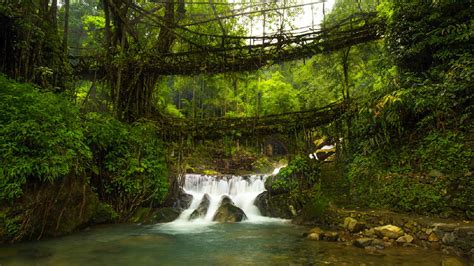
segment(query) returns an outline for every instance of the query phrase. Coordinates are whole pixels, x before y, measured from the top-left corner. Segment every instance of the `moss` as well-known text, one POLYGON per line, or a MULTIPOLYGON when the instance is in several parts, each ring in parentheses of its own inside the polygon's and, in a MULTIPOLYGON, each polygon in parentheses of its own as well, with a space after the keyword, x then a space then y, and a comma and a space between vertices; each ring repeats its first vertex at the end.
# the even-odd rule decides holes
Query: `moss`
POLYGON ((119 216, 115 210, 109 204, 105 203, 99 203, 97 208, 96 211, 91 219, 92 224, 97 224, 112 223, 117 221, 119 217, 119 216))
POLYGON ((201 172, 205 175, 217 175, 220 173, 215 170, 210 169, 206 169, 201 172))

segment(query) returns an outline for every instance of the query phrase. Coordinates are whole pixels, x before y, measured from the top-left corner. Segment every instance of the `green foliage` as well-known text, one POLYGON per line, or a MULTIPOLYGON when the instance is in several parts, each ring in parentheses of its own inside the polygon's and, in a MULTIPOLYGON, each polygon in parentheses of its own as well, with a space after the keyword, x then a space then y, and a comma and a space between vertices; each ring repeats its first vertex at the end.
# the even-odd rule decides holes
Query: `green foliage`
POLYGON ((141 203, 152 200, 160 203, 166 195, 168 187, 166 164, 164 160, 164 148, 156 133, 156 129, 153 124, 145 121, 129 125, 120 122, 111 116, 94 113, 88 113, 86 117, 86 135, 87 143, 92 149, 94 155, 93 174, 102 185, 100 189, 106 198, 116 207, 117 211, 130 211, 141 203))
POLYGON ((299 111, 300 108, 296 92, 289 83, 285 82, 283 75, 279 71, 272 72, 272 78, 259 83, 261 93, 262 93, 261 99, 261 103, 262 113, 266 115, 270 114, 287 113, 285 112, 299 111))
POLYGON ((21 221, 20 216, 10 216, 8 212, 6 212, 0 211, 0 242, 3 240, 11 239, 19 233, 21 221))
POLYGON ((365 155, 356 153, 349 167, 348 177, 352 185, 352 194, 357 204, 370 207, 387 207, 402 211, 413 212, 425 214, 472 216, 474 209, 472 202, 473 194, 472 177, 468 174, 469 164, 473 158, 473 153, 464 145, 463 136, 452 131, 442 133, 435 131, 428 134, 422 139, 414 143, 407 143, 400 147, 390 146, 383 150, 375 149, 365 155), (393 152, 387 152, 391 148, 393 152))
POLYGON ((265 156, 260 156, 262 157, 257 158, 252 164, 253 169, 258 173, 270 173, 272 172, 274 168, 273 164, 269 159, 269 158, 265 156))
POLYGON ((466 147, 465 147, 462 135, 451 131, 445 133, 433 132, 424 137, 419 147, 416 151, 421 170, 427 172, 431 170, 437 170, 447 174, 466 173, 469 169, 469 163, 473 156, 473 152, 466 147))
POLYGON ((321 183, 317 183, 313 188, 311 192, 311 202, 308 204, 311 208, 311 213, 316 217, 323 217, 328 209, 329 207, 330 200, 327 195, 326 195, 322 192, 321 183))
POLYGON ((0 76, 0 122, 1 126, 0 131, 0 200, 14 200, 22 195, 24 185, 29 182, 53 182, 69 175, 76 176, 83 176, 85 166, 91 158, 91 153, 88 147, 83 142, 83 135, 78 114, 78 109, 61 96, 49 92, 43 93, 31 85, 25 84, 19 84, 0 76))
POLYGON ((445 180, 417 179, 417 176, 389 175, 382 181, 384 183, 380 192, 380 206, 388 206, 396 210, 426 214, 439 214, 446 210, 447 203, 444 197, 446 194, 446 184, 445 180))
POLYGON ((471 6, 468 0, 454 2, 448 1, 403 2, 399 1, 390 1, 381 8, 387 22, 387 31, 386 35, 387 45, 391 54, 401 68, 401 72, 410 72, 421 73, 427 71, 431 68, 438 68, 445 69, 449 61, 457 59, 460 55, 464 53, 466 46, 472 46, 472 19, 471 10, 465 7, 471 6))
POLYGON ((296 156, 296 157, 292 159, 286 167, 281 168, 279 172, 271 181, 271 188, 274 190, 279 190, 288 191, 296 193, 309 188, 315 183, 318 177, 320 172, 319 165, 315 165, 314 161, 310 161, 310 160, 300 156, 296 156))

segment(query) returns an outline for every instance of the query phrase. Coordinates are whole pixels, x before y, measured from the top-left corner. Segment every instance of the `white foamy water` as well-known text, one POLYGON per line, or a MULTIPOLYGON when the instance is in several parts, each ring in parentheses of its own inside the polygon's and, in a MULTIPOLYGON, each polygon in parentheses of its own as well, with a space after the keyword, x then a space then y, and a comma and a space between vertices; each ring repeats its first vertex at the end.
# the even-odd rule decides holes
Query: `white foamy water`
MULTIPOLYGON (((229 197, 237 207, 241 208, 245 213, 248 219, 242 222, 249 223, 256 223, 289 222, 287 220, 262 216, 259 210, 254 204, 256 197, 260 194, 265 191, 264 183, 268 175, 232 176, 217 176, 194 174, 186 174, 183 190, 194 197, 189 208, 183 211, 176 221, 158 226, 162 230, 176 232, 197 233, 209 231, 208 225, 215 224, 212 220, 219 206, 220 202, 224 196, 229 197), (205 194, 209 195, 210 203, 206 216, 191 220, 188 219, 192 213, 198 206, 205 194)), ((280 168, 276 168, 272 174, 277 174, 280 168)))

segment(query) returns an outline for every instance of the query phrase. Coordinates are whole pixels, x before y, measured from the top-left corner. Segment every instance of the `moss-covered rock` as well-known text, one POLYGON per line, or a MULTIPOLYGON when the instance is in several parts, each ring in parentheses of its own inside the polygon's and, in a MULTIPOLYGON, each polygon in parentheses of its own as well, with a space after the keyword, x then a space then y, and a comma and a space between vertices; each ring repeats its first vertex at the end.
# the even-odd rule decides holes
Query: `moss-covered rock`
POLYGON ((257 196, 254 204, 257 206, 262 215, 270 217, 274 217, 290 219, 296 216, 296 210, 295 206, 297 205, 291 198, 288 194, 283 194, 275 195, 271 196, 269 192, 265 191, 257 196))
POLYGON ((210 203, 210 199, 208 194, 205 194, 201 200, 200 204, 199 205, 191 214, 189 219, 192 220, 201 217, 205 216, 208 210, 210 203))
POLYGON ((247 217, 244 212, 243 210, 229 202, 225 202, 224 204, 221 204, 213 218, 213 221, 222 222, 220 223, 239 222, 248 218, 247 217))
POLYGON ((104 203, 99 203, 96 211, 91 220, 91 223, 96 224, 114 223, 118 220, 119 216, 115 210, 108 204, 104 203))

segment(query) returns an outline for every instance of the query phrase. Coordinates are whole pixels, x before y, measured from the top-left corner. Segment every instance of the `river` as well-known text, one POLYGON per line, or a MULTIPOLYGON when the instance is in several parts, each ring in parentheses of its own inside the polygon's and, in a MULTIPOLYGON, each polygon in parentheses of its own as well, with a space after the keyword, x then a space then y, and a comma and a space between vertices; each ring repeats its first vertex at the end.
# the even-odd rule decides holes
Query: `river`
POLYGON ((308 228, 291 224, 289 220, 285 220, 260 216, 258 210, 252 203, 256 196, 264 190, 265 176, 235 177, 213 177, 194 175, 187 175, 184 190, 194 196, 191 206, 175 222, 152 225, 116 225, 96 226, 65 237, 0 246, 0 265, 161 265, 335 265, 443 265, 450 261, 463 262, 459 259, 436 251, 419 248, 394 247, 374 252, 370 252, 338 242, 311 241, 301 236, 308 228), (234 203, 245 211, 248 219, 240 223, 212 223, 212 217, 223 195, 230 197, 234 203), (208 213, 202 217, 189 222, 189 215, 198 205, 204 194, 208 194, 210 201, 208 213))

